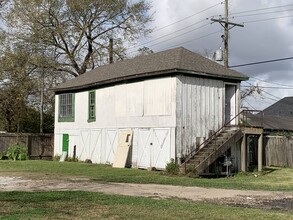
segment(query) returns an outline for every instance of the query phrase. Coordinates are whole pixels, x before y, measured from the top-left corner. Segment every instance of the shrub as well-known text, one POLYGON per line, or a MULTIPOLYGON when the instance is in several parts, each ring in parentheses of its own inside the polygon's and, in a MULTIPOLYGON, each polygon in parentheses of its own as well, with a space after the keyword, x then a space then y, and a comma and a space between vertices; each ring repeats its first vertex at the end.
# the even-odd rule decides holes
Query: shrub
POLYGON ((7 155, 8 159, 19 160, 25 160, 29 159, 29 156, 27 152, 28 152, 27 147, 22 145, 16 144, 12 144, 14 145, 11 145, 8 149, 6 153, 6 157, 7 155))
POLYGON ((166 164, 166 172, 169 174, 178 174, 179 172, 179 165, 175 162, 176 161, 172 158, 169 163, 166 164))

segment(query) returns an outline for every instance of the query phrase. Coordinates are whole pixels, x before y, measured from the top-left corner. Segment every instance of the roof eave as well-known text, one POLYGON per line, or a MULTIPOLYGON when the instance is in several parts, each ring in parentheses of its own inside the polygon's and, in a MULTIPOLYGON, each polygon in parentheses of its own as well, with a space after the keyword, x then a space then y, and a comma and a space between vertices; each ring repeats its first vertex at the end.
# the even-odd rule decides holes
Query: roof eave
POLYGON ((209 77, 215 78, 235 80, 240 81, 244 81, 249 79, 249 77, 242 76, 236 77, 238 76, 221 75, 210 73, 199 72, 181 69, 169 69, 171 70, 166 70, 158 72, 158 71, 154 72, 150 72, 142 74, 138 74, 122 77, 92 83, 88 83, 83 85, 69 87, 61 88, 53 88, 50 90, 56 93, 69 91, 80 90, 86 89, 86 88, 99 86, 116 83, 121 82, 126 80, 141 79, 148 77, 155 76, 161 76, 172 73, 177 74, 195 75, 209 77))
POLYGON ((179 69, 176 71, 183 73, 192 75, 196 75, 210 77, 215 78, 228 79, 240 81, 244 81, 249 80, 249 77, 245 76, 238 76, 240 77, 227 75, 222 75, 211 73, 202 72, 198 72, 186 70, 179 70, 179 69))
POLYGON ((155 71, 157 72, 151 72, 142 74, 138 74, 122 77, 106 80, 92 83, 88 83, 83 85, 70 87, 60 88, 52 88, 51 91, 56 92, 54 93, 59 92, 70 91, 86 89, 86 88, 91 87, 99 86, 116 83, 126 81, 124 80, 141 79, 146 77, 155 76, 160 76, 176 72, 175 70, 167 70, 163 71, 159 71, 161 72, 155 71))

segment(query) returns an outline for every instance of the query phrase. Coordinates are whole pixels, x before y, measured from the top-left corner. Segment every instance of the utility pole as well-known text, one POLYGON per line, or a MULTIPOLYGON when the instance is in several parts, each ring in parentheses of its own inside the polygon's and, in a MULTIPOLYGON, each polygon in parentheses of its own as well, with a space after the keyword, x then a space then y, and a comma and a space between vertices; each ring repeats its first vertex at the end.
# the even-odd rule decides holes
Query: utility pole
POLYGON ((229 49, 228 44, 229 34, 228 13, 228 0, 225 0, 225 17, 224 34, 224 66, 228 68, 229 66, 228 61, 229 49))
POLYGON ((225 0, 225 11, 224 15, 225 17, 221 19, 213 19, 212 17, 211 21, 216 22, 217 22, 222 25, 222 26, 224 29, 224 35, 222 36, 224 43, 224 66, 228 68, 229 67, 229 63, 228 59, 229 55, 229 46, 228 42, 229 36, 229 30, 236 26, 240 27, 244 27, 244 25, 235 23, 229 22, 228 15, 228 0, 225 0))

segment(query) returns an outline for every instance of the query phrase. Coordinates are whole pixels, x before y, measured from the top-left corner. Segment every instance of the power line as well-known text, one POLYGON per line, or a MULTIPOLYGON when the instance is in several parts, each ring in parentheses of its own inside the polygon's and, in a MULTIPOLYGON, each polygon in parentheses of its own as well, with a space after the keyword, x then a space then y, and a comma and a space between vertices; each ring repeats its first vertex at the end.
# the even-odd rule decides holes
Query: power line
POLYGON ((267 21, 278 19, 286 18, 293 17, 293 15, 288 15, 290 16, 284 16, 271 18, 263 19, 249 21, 243 22, 244 24, 253 23, 267 21))
POLYGON ((292 6, 293 6, 293 4, 289 4, 289 5, 276 6, 272 7, 257 9, 244 11, 232 13, 230 14, 233 15, 246 13, 260 11, 272 9, 285 7, 292 6))
MULTIPOLYGON (((262 86, 258 86, 256 87, 267 89, 293 89, 293 87, 276 87, 262 86)), ((252 86, 240 86, 245 88, 249 88, 252 86)))
POLYGON ((282 99, 284 98, 280 98, 268 92, 264 91, 263 90, 264 93, 271 96, 272 97, 274 98, 266 97, 268 98, 278 102, 280 102, 290 105, 292 105, 293 107, 293 103, 291 102, 289 102, 282 99))
MULTIPOLYGON (((138 48, 144 45, 146 45, 152 42, 154 42, 163 38, 171 35, 175 33, 179 32, 192 26, 200 23, 206 20, 207 19, 203 19, 203 20, 197 22, 193 24, 186 27, 180 29, 169 34, 166 34, 162 36, 156 38, 152 40, 138 45, 131 48, 138 48)), ((159 28, 152 32, 154 32, 163 29, 172 25, 180 22, 190 18, 201 13, 217 6, 221 4, 223 4, 223 2, 216 4, 201 11, 189 16, 170 24, 163 27, 159 28)), ((207 24, 194 29, 175 36, 166 40, 160 41, 157 43, 148 46, 148 47, 152 47, 164 42, 169 41, 174 39, 185 35, 191 32, 207 26, 207 24)), ((232 14, 240 14, 249 12, 265 10, 284 7, 293 6, 293 4, 289 5, 287 5, 272 7, 247 11, 240 12, 234 13, 232 14)), ((244 22, 245 23, 252 23, 266 21, 277 19, 292 17, 293 17, 293 15, 291 16, 274 17, 272 18, 255 20, 244 22)), ((183 44, 188 43, 211 35, 220 32, 214 32, 207 35, 189 41, 183 42, 183 44)), ((136 50, 128 52, 131 54, 136 52, 136 50)), ((178 44, 172 47, 181 46, 182 44, 178 44)), ((237 65, 238 66, 231 66, 234 67, 241 67, 237 65)), ((254 65, 254 63, 250 64, 248 65, 254 65)), ((274 60, 271 61, 272 62, 274 62, 274 60)), ((245 65, 247 64, 243 64, 241 65, 245 65)), ((270 61, 266 61, 269 62, 270 62, 270 61)))
POLYGON ((286 10, 276 11, 270 12, 266 12, 255 14, 249 14, 245 15, 233 16, 230 18, 238 18, 243 17, 256 16, 270 14, 278 13, 283 12, 293 11, 293 9, 289 9, 291 10, 286 10))
MULTIPOLYGON (((183 30, 188 28, 192 26, 200 23, 206 20, 206 19, 199 21, 194 24, 178 30, 171 33, 172 34, 167 34, 154 39, 147 42, 143 43, 138 46, 133 47, 136 48, 137 48, 148 44, 156 41, 165 37, 167 37, 183 30)), ((205 24, 201 26, 185 32, 168 39, 163 41, 163 42, 171 40, 184 35, 200 29, 209 25, 211 24, 208 23, 206 24, 205 24)), ((160 42, 150 45, 149 47, 156 45, 161 42, 160 40, 160 42)))
POLYGON ((274 82, 270 82, 256 77, 252 77, 251 75, 251 78, 255 78, 254 79, 262 81, 270 84, 282 86, 289 87, 293 87, 292 85, 288 85, 274 82))
MULTIPOLYGON (((162 30, 173 25, 181 22, 195 16, 200 14, 213 8, 219 5, 223 4, 223 2, 221 2, 207 8, 196 13, 186 17, 177 21, 162 27, 154 29, 152 33, 156 32, 160 30, 162 30)), ((208 18, 207 18, 200 21, 186 27, 173 32, 171 34, 167 34, 159 37, 148 42, 143 43, 136 46, 132 46, 131 48, 138 48, 142 46, 157 40, 175 33, 188 28, 192 26, 200 23, 206 20, 208 20, 208 18)), ((132 53, 137 52, 135 51, 131 52, 129 53, 132 53)), ((153 46, 152 44, 151 46, 153 46)))
POLYGON ((257 109, 253 107, 247 100, 243 99, 243 101, 247 103, 253 110, 255 110, 257 109))
POLYGON ((220 31, 215 31, 217 32, 213 32, 206 35, 204 35, 200 37, 187 41, 181 43, 176 45, 170 46, 165 49, 167 49, 180 46, 183 44, 189 43, 203 38, 216 34, 222 32, 220 31))
POLYGON ((229 66, 232 68, 246 66, 252 65, 263 64, 268 63, 281 61, 293 59, 293 57, 285 57, 287 58, 282 58, 270 60, 256 62, 243 64, 229 66))
POLYGON ((152 32, 156 32, 160 30, 164 29, 173 25, 181 22, 195 16, 200 14, 213 8, 219 5, 223 4, 223 2, 219 2, 221 3, 218 3, 203 10, 191 15, 184 18, 175 22, 159 28, 157 28, 152 32))
MULTIPOLYGON (((281 100, 282 99, 270 93, 263 90, 264 93, 269 95, 277 99, 277 100, 281 100)), ((286 103, 285 101, 282 102, 286 103)), ((289 103, 291 104, 293 104, 293 103, 289 103)), ((286 102, 288 103, 290 102, 286 102)))
MULTIPOLYGON (((209 25, 211 24, 206 24, 204 25, 203 25, 194 29, 191 30, 178 35, 173 37, 166 40, 164 40, 164 42, 169 41, 182 36, 192 32, 196 30, 200 29, 209 25)), ((151 45, 149 46, 154 46, 160 43, 159 41, 158 43, 151 45)))
MULTIPOLYGON (((276 102, 281 102, 289 105, 293 105, 293 103, 283 100, 283 98, 280 98, 262 89, 262 91, 261 89, 262 93, 264 93, 272 97, 264 96, 263 96, 264 98, 272 100, 276 102)), ((252 83, 246 82, 247 83, 251 85, 251 86, 255 86, 251 84, 252 83)), ((264 101, 263 99, 262 101, 264 101)))
MULTIPOLYGON (((291 85, 282 84, 274 82, 270 82, 256 77, 250 76, 250 78, 253 78, 257 80, 265 82, 270 84, 277 85, 285 87, 289 87, 293 88, 293 86, 291 85)), ((254 85, 246 81, 243 81, 246 83, 252 85, 250 86, 254 86, 254 85)))
MULTIPOLYGON (((172 48, 176 47, 181 46, 184 44, 196 41, 215 34, 222 32, 221 31, 217 31, 215 32, 214 32, 201 36, 197 38, 195 38, 191 40, 182 42, 179 44, 174 45, 163 48, 163 50, 172 48)), ((153 44, 148 47, 151 47, 157 45, 162 43, 163 42, 159 42, 154 44, 153 44)), ((171 38, 164 41, 165 42, 172 40, 176 38, 177 38, 177 36, 172 38, 171 38)), ((131 54, 137 51, 132 51, 128 53, 131 54)))

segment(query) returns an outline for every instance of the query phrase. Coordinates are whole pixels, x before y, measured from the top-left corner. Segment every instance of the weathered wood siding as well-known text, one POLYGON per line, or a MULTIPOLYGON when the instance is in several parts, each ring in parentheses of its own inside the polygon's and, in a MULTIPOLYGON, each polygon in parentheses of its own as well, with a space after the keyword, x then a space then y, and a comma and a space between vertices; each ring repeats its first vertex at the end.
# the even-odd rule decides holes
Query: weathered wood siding
POLYGON ((89 159, 96 163, 113 163, 116 155, 116 149, 118 145, 118 141, 121 130, 130 129, 134 131, 133 140, 133 147, 132 162, 133 166, 146 168, 150 167, 165 168, 165 164, 170 161, 170 158, 175 158, 175 138, 176 116, 176 77, 168 77, 164 78, 152 79, 138 82, 123 84, 105 88, 96 89, 96 121, 88 123, 88 91, 75 93, 75 122, 58 122, 58 103, 59 95, 56 96, 55 115, 55 154, 61 155, 62 151, 62 134, 69 134, 69 156, 72 156, 73 148, 76 144, 76 149, 77 157, 82 160, 89 159))
POLYGON ((179 158, 187 154, 197 145, 201 143, 213 132, 218 130, 223 125, 224 115, 224 101, 225 85, 222 80, 199 78, 184 76, 180 76, 177 81, 177 118, 176 137, 177 157, 179 158))
POLYGON ((7 151, 10 146, 17 143, 26 146, 28 149, 28 155, 29 153, 31 159, 52 159, 54 149, 53 148, 54 137, 53 134, 36 134, 24 133, 20 134, 10 133, 1 133, 0 136, 0 152, 3 153, 7 151))
POLYGON ((293 169, 293 139, 291 138, 286 137, 282 136, 267 136, 264 141, 266 164, 268 166, 292 167, 293 169))

